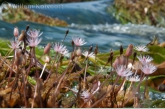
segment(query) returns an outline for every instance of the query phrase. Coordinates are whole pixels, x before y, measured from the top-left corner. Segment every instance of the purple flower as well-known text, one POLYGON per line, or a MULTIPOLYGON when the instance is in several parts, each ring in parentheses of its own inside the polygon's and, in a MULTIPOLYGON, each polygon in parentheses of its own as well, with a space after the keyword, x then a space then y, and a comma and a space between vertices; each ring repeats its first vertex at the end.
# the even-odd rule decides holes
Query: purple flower
POLYGON ((65 48, 67 47, 60 43, 55 43, 54 48, 55 52, 59 53, 63 55, 66 55, 68 52, 69 51, 65 48))
POLYGON ((142 52, 147 52, 148 50, 148 48, 147 47, 143 45, 138 45, 140 46, 135 46, 135 50, 142 52))
POLYGON ((10 48, 15 49, 19 48, 19 46, 21 42, 17 41, 11 41, 13 40, 10 41, 11 45, 8 45, 10 48))
POLYGON ((35 47, 40 43, 42 39, 40 38, 30 38, 29 36, 27 43, 28 43, 30 47, 35 47))
POLYGON ((115 70, 116 70, 116 71, 119 76, 126 77, 132 75, 132 71, 128 68, 125 67, 127 66, 122 65, 118 65, 120 66, 117 66, 115 70))
POLYGON ((31 30, 30 30, 26 33, 32 38, 36 38, 42 35, 43 32, 40 33, 40 30, 33 29, 31 30))
POLYGON ((137 56, 137 57, 142 64, 145 64, 150 62, 154 59, 153 58, 149 56, 145 56, 139 55, 141 56, 137 56))
POLYGON ((76 46, 81 46, 87 43, 84 41, 84 39, 77 37, 75 37, 71 39, 73 40, 73 41, 76 46))
POLYGON ((147 74, 151 74, 157 70, 157 69, 154 65, 150 64, 145 64, 141 66, 141 70, 142 70, 144 74, 149 75, 147 74))

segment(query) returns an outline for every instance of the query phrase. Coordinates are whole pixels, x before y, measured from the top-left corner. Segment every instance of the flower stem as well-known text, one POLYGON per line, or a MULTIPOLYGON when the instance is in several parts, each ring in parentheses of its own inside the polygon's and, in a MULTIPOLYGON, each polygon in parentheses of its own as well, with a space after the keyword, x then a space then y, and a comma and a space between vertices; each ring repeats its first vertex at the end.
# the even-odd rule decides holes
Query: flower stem
POLYGON ((86 73, 88 61, 86 58, 86 63, 84 75, 84 85, 86 81, 86 73))
POLYGON ((45 63, 41 73, 39 78, 42 78, 43 73, 47 64, 48 63, 45 63))

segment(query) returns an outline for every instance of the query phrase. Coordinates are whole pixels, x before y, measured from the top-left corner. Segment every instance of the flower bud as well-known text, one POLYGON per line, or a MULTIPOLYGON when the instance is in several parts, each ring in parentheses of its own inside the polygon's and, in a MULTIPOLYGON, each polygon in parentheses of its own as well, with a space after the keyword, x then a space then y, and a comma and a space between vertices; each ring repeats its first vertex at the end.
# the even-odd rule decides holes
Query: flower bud
POLYGON ((77 57, 78 56, 81 56, 82 54, 81 49, 79 47, 76 52, 77 57))
POLYGON ((120 58, 120 65, 126 65, 127 61, 127 58, 125 56, 121 55, 120 58))
POLYGON ((42 57, 42 59, 45 63, 49 63, 50 61, 50 57, 46 55, 42 57))
POLYGON ((90 46, 89 50, 88 51, 89 53, 92 52, 93 46, 90 46))
POLYGON ((117 57, 114 62, 113 65, 114 69, 115 68, 119 65, 120 65, 120 57, 117 57))
POLYGON ((132 55, 133 51, 133 45, 131 44, 127 47, 126 51, 125 56, 129 56, 128 57, 132 55))
POLYGON ((120 49, 120 55, 124 54, 123 53, 123 48, 121 44, 120 49))
POLYGON ((96 45, 94 52, 97 56, 98 50, 98 45, 96 45))
POLYGON ((15 53, 15 57, 14 64, 17 66, 21 65, 23 62, 24 61, 23 56, 21 50, 16 50, 15 53))
POLYGON ((71 43, 74 48, 74 41, 72 39, 71 43))
POLYGON ((14 32, 13 33, 15 37, 18 37, 19 33, 18 27, 14 27, 14 32))
POLYGON ((75 57, 75 53, 72 53, 71 56, 71 60, 73 61, 75 57))
POLYGON ((44 54, 48 54, 50 52, 51 44, 49 42, 44 49, 44 54))
POLYGON ((18 40, 21 41, 25 38, 25 32, 26 31, 22 30, 20 35, 19 36, 18 40))

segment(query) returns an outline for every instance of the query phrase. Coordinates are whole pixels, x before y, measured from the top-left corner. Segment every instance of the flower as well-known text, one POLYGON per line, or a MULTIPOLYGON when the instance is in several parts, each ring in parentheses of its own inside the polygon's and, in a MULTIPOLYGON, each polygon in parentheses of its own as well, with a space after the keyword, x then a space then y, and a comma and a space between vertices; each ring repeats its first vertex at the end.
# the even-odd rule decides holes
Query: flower
POLYGON ((66 48, 67 47, 60 43, 55 43, 54 48, 55 52, 65 55, 69 52, 68 51, 66 48))
POLYGON ((143 45, 138 45, 140 46, 135 46, 135 50, 142 52, 147 52, 148 50, 148 48, 147 47, 143 45))
POLYGON ((36 38, 42 35, 43 32, 40 33, 40 30, 32 29, 34 30, 30 30, 26 33, 32 38, 36 38))
POLYGON ((140 69, 142 70, 144 74, 149 75, 147 74, 151 74, 157 70, 157 69, 154 65, 150 64, 146 64, 142 65, 140 69))
POLYGON ((118 75, 124 77, 132 75, 132 71, 128 68, 125 67, 127 66, 121 65, 120 65, 115 68, 117 69, 115 69, 118 75))
POLYGON ((28 43, 30 47, 35 47, 40 43, 42 39, 40 38, 28 38, 27 44, 28 43))
POLYGON ((140 77, 137 75, 132 75, 134 76, 130 76, 126 77, 126 80, 133 82, 137 82, 140 81, 140 77))
POLYGON ((150 62, 154 59, 153 58, 149 56, 145 56, 139 55, 141 56, 137 56, 137 57, 142 64, 145 64, 150 62))
POLYGON ((17 41, 11 41, 13 40, 10 41, 11 45, 8 45, 10 48, 15 49, 19 48, 19 46, 21 42, 17 41))
POLYGON ((84 41, 84 39, 77 37, 75 37, 71 39, 73 40, 73 41, 76 46, 81 46, 87 43, 84 41))
POLYGON ((82 53, 87 59, 89 57, 94 58, 95 56, 96 55, 92 52, 89 53, 88 51, 84 51, 86 52, 82 53))

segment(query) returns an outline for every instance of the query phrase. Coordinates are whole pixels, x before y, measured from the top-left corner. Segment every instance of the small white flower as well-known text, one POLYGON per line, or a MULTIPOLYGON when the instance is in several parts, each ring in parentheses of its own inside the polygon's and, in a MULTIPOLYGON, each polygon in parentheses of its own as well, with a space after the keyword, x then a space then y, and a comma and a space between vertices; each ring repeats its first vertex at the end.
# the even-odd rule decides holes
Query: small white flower
POLYGON ((28 43, 30 47, 35 47, 40 43, 42 39, 40 38, 30 38, 29 36, 27 43, 28 43))
POLYGON ((139 55, 141 56, 137 56, 137 57, 142 64, 145 64, 150 62, 154 59, 153 58, 149 56, 145 56, 139 55))
POLYGON ((65 47, 62 43, 55 43, 54 48, 55 52, 59 53, 63 55, 64 55, 68 54, 68 50, 66 49, 66 45, 65 47))
POLYGON ((88 53, 90 52, 86 51, 82 53, 86 58, 91 57, 91 58, 95 58, 95 54, 92 52, 88 53))
POLYGON ((136 82, 140 81, 140 77, 137 75, 132 75, 134 76, 130 76, 126 77, 126 80, 134 82, 136 82))
POLYGON ((142 70, 144 74, 149 75, 147 74, 151 74, 157 70, 157 69, 154 65, 150 64, 145 64, 141 66, 141 70, 142 70))
POLYGON ((127 66, 122 65, 118 65, 120 66, 117 66, 115 70, 116 70, 116 71, 119 76, 126 77, 132 75, 132 71, 128 68, 125 67, 127 66))
POLYGON ((148 48, 147 47, 143 45, 138 45, 140 46, 135 46, 135 50, 142 52, 147 52, 148 50, 148 48))
POLYGON ((32 38, 36 38, 42 35, 43 32, 40 33, 40 30, 33 29, 31 30, 30 30, 26 33, 32 38))
POLYGON ((73 40, 73 41, 76 46, 81 46, 87 43, 84 41, 84 39, 77 37, 75 37, 71 39, 73 40))

